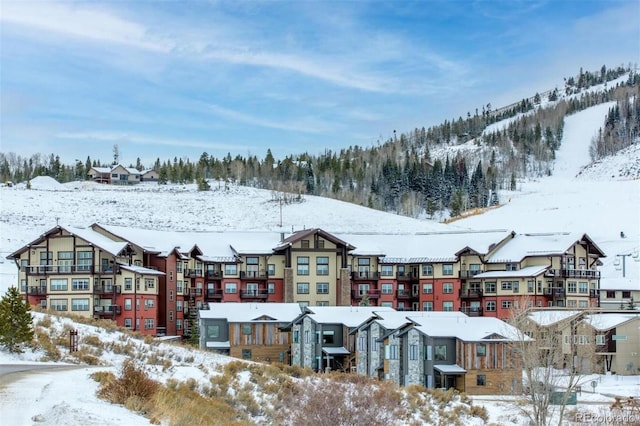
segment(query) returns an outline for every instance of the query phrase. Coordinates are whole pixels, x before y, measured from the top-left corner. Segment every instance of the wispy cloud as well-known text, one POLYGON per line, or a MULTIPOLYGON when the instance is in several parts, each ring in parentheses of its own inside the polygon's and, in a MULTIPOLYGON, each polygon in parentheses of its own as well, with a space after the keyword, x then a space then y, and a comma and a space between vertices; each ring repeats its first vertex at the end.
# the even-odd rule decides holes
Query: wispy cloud
POLYGON ((245 146, 232 143, 218 143, 210 141, 179 139, 170 139, 127 132, 99 131, 94 131, 90 132, 61 132, 56 135, 57 138, 64 139, 91 141, 97 141, 119 143, 128 143, 148 145, 160 145, 167 146, 226 150, 236 150, 240 149, 245 150, 251 148, 249 145, 245 146))

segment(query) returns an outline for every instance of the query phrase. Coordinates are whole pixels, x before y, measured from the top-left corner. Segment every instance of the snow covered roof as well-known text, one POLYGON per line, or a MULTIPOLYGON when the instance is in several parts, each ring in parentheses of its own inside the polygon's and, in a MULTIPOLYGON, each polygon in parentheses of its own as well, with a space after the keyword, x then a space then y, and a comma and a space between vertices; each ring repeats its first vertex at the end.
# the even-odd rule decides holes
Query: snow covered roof
POLYGON ((348 327, 356 327, 363 323, 368 319, 380 312, 396 312, 393 308, 382 307, 342 306, 308 306, 305 313, 298 318, 308 315, 315 323, 332 324, 342 324, 348 327))
POLYGON ((420 324, 413 327, 426 335, 433 337, 453 337, 465 341, 508 341, 519 340, 523 338, 522 334, 519 330, 507 323, 497 318, 491 317, 457 317, 453 316, 445 317, 434 317, 424 321, 420 324))
POLYGON ((301 314, 302 310, 298 303, 209 303, 209 309, 199 311, 200 318, 219 319, 225 319, 230 323, 255 322, 271 322, 288 323, 292 321, 301 314))
POLYGON ((529 266, 531 267, 526 267, 519 270, 511 271, 490 271, 481 273, 474 276, 474 278, 514 278, 535 277, 543 273, 547 270, 548 266, 529 266))
POLYGON ((601 331, 606 331, 631 320, 636 320, 640 319, 640 312, 636 313, 631 313, 627 314, 623 313, 603 313, 586 315, 583 321, 590 325, 595 329, 601 331))
POLYGON ((585 241, 592 246, 593 250, 600 251, 586 235, 581 233, 541 233, 537 234, 515 234, 514 237, 505 244, 497 249, 485 259, 488 263, 518 262, 527 257, 536 256, 563 255, 577 242, 585 241))
POLYGON ((491 245, 503 240, 510 232, 502 230, 490 230, 488 231, 464 231, 405 234, 359 233, 352 233, 336 234, 340 239, 347 241, 356 248, 350 253, 357 256, 384 256, 380 263, 413 263, 436 262, 451 262, 457 260, 457 253, 466 246, 480 253, 487 253, 491 245))
POLYGON ((108 167, 93 167, 89 170, 94 170, 99 173, 106 174, 110 173, 112 169, 108 167))
POLYGON ((565 320, 579 315, 583 313, 583 311, 575 310, 565 310, 546 309, 540 310, 533 311, 528 314, 528 318, 532 321, 540 326, 549 326, 565 320))
POLYGON ((118 266, 122 269, 134 272, 135 273, 145 275, 154 275, 158 276, 165 275, 165 273, 161 271, 156 270, 156 269, 147 268, 142 266, 128 265, 118 264, 118 266))
POLYGON ((636 291, 640 291, 640 282, 636 279, 629 277, 617 277, 613 278, 611 277, 601 279, 600 284, 600 290, 621 290, 636 291))

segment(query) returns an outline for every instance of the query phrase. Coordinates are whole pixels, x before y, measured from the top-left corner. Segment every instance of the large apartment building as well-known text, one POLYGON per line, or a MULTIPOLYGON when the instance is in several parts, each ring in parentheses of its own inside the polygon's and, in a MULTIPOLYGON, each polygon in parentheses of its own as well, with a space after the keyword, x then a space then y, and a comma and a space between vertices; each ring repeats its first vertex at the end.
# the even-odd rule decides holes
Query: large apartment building
POLYGON ((115 319, 118 324, 150 334, 188 335, 197 321, 197 311, 211 303, 238 302, 295 302, 303 306, 368 306, 410 311, 461 311, 471 316, 490 316, 506 319, 515 305, 587 308, 598 306, 600 282, 598 267, 604 254, 587 235, 562 233, 546 234, 520 234, 505 231, 408 234, 332 234, 321 229, 307 229, 287 234, 276 232, 169 232, 95 224, 85 229, 57 226, 8 256, 19 267, 19 284, 24 297, 32 304, 45 308, 115 319))

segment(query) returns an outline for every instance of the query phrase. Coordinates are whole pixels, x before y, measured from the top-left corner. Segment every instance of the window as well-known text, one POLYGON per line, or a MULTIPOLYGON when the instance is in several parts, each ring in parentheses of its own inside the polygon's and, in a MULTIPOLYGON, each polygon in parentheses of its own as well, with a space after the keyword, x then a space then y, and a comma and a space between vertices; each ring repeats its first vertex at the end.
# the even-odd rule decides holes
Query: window
POLYGON ((494 301, 487 301, 485 304, 485 310, 488 311, 496 311, 496 302, 494 301))
POLYGON ((316 293, 319 294, 328 294, 329 292, 329 283, 317 283, 316 286, 316 293))
POLYGON ((271 282, 269 282, 267 286, 268 286, 268 294, 274 294, 275 292, 275 283, 271 282))
POLYGON ((274 276, 276 275, 275 268, 275 264, 268 264, 267 266, 267 270, 268 276, 274 276))
POLYGON ((495 293, 496 291, 496 283, 494 282, 486 282, 485 285, 485 293, 495 293))
POLYGON ((330 345, 335 343, 335 332, 332 330, 323 330, 322 335, 322 343, 330 345))
POLYGON ((77 262, 76 271, 91 271, 92 267, 93 251, 81 251, 77 253, 77 262))
POLYGON ((313 342, 311 342, 311 337, 310 330, 305 330, 304 333, 305 337, 304 342, 305 344, 309 344, 313 342))
POLYGON ((501 306, 503 309, 507 309, 512 307, 512 301, 508 300, 504 300, 501 302, 501 306))
POLYGON ((584 300, 580 300, 578 303, 578 307, 581 308, 587 308, 588 306, 588 302, 584 300))
POLYGON ((505 271, 517 271, 518 269, 518 265, 515 263, 508 263, 507 262, 505 271))
POLYGON ((206 328, 206 334, 207 338, 219 338, 220 336, 220 326, 218 325, 207 325, 206 328))
POLYGON ((389 283, 382 283, 381 288, 382 295, 383 294, 392 294, 393 292, 393 284, 389 283))
POLYGON ((182 293, 183 291, 183 282, 182 280, 178 280, 176 286, 176 290, 178 293, 182 293))
POLYGON ((325 240, 321 239, 317 239, 319 240, 316 240, 316 248, 318 248, 323 249, 325 246, 325 240))
POLYGON ((293 338, 293 343, 299 343, 299 330, 294 330, 293 333, 292 340, 293 338))
POLYGON ((125 281, 125 290, 132 290, 132 278, 125 278, 124 283, 125 281))
POLYGON ((25 279, 21 279, 20 290, 21 292, 25 293, 27 290, 27 280, 25 279))
POLYGON ((301 248, 309 248, 310 246, 310 241, 305 239, 306 240, 301 240, 301 248))
POLYGON ((154 327, 154 319, 145 319, 144 322, 144 328, 147 330, 153 329, 154 327))
POLYGON ((246 264, 249 265, 259 265, 259 258, 257 257, 247 257, 246 260, 246 264))
POLYGON ((418 345, 410 345, 409 350, 409 359, 412 360, 418 360, 419 358, 419 349, 418 345))
POLYGON ((513 289, 512 282, 510 281, 502 281, 501 284, 501 289, 504 290, 511 290, 513 289))
POLYGON ((237 292, 237 283, 231 283, 227 282, 226 284, 225 282, 225 293, 232 294, 238 293, 237 292))
POLYGON ((171 271, 169 273, 169 281, 172 282, 173 282, 174 278, 174 273, 175 272, 171 271))
POLYGON ((51 279, 50 282, 51 291, 67 291, 68 289, 67 279, 51 279))
POLYGON ((606 340, 605 339, 605 335, 600 334, 595 336, 596 345, 605 345, 606 340))
POLYGON ((225 264, 225 275, 237 275, 237 265, 235 264, 225 264))
POLYGON ((130 318, 125 318, 124 323, 124 327, 130 329, 132 328, 132 319, 130 318))
POLYGON ((477 344, 476 347, 476 356, 486 356, 486 345, 482 344, 477 344))
POLYGON ((366 345, 367 341, 366 337, 362 336, 358 336, 357 343, 357 349, 358 351, 362 351, 366 350, 366 345))
POLYGON ((423 294, 432 294, 433 292, 433 283, 423 283, 423 290, 422 288, 423 294))
POLYGON ((433 275, 433 266, 430 264, 423 264, 422 267, 422 275, 429 276, 433 275))
POLYGON ((428 361, 431 361, 433 357, 432 351, 433 347, 429 345, 425 345, 423 349, 424 349, 424 359, 428 361))
POLYGON ((434 348, 434 360, 437 361, 445 361, 447 357, 446 354, 446 345, 435 345, 434 348))
POLYGON ((527 290, 530 294, 531 293, 534 291, 534 281, 532 280, 528 280, 527 283, 527 290))
POLYGON ((327 257, 317 257, 316 260, 317 275, 329 275, 329 258, 327 257))
POLYGON ((309 257, 305 256, 298 256, 297 259, 297 274, 300 275, 309 275, 309 257))
POLYGON ((443 304, 443 311, 453 311, 454 304, 453 301, 444 301, 443 304))
POLYGON ((242 359, 246 359, 248 360, 252 359, 252 350, 250 349, 242 349, 242 359))
POLYGON ((131 310, 132 308, 132 299, 128 298, 124 299, 124 309, 127 310, 131 310))
POLYGON ((573 281, 569 281, 567 284, 567 292, 570 293, 576 293, 577 289, 577 282, 573 281))
POLYGON ((443 264, 442 267, 442 274, 445 275, 453 275, 453 264, 443 264))
POLYGON ((629 291, 622 291, 622 298, 625 299, 629 299, 631 296, 631 292, 629 291))
POLYGON ((174 294, 173 290, 170 290, 169 295, 169 300, 172 301, 174 300, 174 294))
POLYGON ((579 293, 585 294, 588 293, 588 283, 586 282, 580 282, 579 285, 579 293))
POLYGON ((616 292, 614 291, 606 291, 606 298, 613 299, 617 296, 615 294, 616 292))
POLYGON ((385 346, 385 352, 386 350, 385 357, 387 359, 394 360, 399 359, 399 350, 398 345, 389 345, 385 346))
POLYGON ((68 309, 68 300, 66 299, 51 299, 50 302, 51 309, 57 311, 67 311, 68 309))
POLYGON ((183 271, 183 266, 182 262, 178 262, 177 261, 176 266, 177 273, 182 273, 183 271))
POLYGON ((316 304, 316 306, 329 306, 329 302, 327 301, 317 301, 316 304))
POLYGON ((393 276, 393 265, 382 265, 381 268, 381 276, 387 276, 385 277, 392 276, 393 276))
POLYGON ((65 272, 71 272, 74 256, 74 252, 58 252, 58 272, 64 273, 65 272))
POLYGON ((245 335, 251 335, 252 333, 252 329, 250 324, 243 324, 242 327, 242 334, 245 335))
POLYGON ((433 311, 433 302, 427 301, 429 302, 423 302, 423 311, 433 311))
POLYGON ((486 384, 486 375, 479 375, 481 374, 477 375, 477 386, 485 386, 486 384))
POLYGON ((72 311, 89 311, 89 300, 90 299, 87 298, 83 299, 72 299, 72 311))
POLYGON ((573 307, 573 308, 577 307, 577 301, 575 300, 571 300, 571 299, 567 301, 567 307, 573 307))
POLYGON ((153 299, 144 299, 144 305, 145 309, 151 308, 155 306, 155 300, 153 299))
POLYGON ((300 294, 309 294, 309 283, 297 283, 297 293, 300 294))
POLYGON ((519 282, 516 281, 512 283, 513 289, 513 293, 518 293, 519 291, 519 282))
POLYGON ((182 321, 182 319, 176 319, 176 330, 182 330, 183 326, 182 321))
POLYGON ((155 279, 151 278, 145 278, 145 289, 151 289, 155 288, 155 279))
POLYGON ((393 302, 386 301, 383 301, 379 303, 381 307, 386 307, 393 308, 393 302))
POLYGON ((181 312, 183 308, 183 301, 179 300, 177 300, 176 303, 176 310, 179 312, 181 312))
POLYGON ((443 283, 443 293, 445 294, 449 294, 453 293, 453 283, 443 283))
POLYGON ((87 278, 74 278, 72 281, 72 290, 77 291, 89 290, 89 279, 87 278))

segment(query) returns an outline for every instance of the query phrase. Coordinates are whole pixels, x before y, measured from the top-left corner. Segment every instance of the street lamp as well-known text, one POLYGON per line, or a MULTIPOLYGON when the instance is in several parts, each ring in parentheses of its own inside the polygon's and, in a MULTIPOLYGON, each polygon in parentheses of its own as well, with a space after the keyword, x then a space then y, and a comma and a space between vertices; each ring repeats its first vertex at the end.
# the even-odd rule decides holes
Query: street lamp
POLYGON ((618 254, 616 255, 616 259, 614 263, 616 270, 622 270, 622 274, 623 278, 626 277, 626 257, 632 257, 636 262, 640 261, 640 256, 637 248, 632 253, 618 254))

